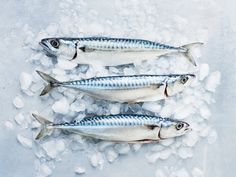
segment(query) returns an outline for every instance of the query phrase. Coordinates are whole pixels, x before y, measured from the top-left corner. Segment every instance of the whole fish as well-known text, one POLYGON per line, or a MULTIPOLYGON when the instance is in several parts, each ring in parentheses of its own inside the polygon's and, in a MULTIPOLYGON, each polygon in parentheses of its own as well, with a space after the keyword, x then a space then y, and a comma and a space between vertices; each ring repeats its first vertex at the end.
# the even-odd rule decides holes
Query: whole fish
POLYGON ((191 74, 181 74, 159 75, 144 75, 122 76, 93 77, 95 78, 61 82, 46 74, 37 70, 37 72, 48 84, 43 90, 40 95, 41 96, 46 94, 55 87, 63 87, 77 89, 99 99, 103 99, 112 101, 133 103, 134 102, 154 101, 166 98, 184 90, 185 87, 189 86, 195 77, 195 75, 191 74))
POLYGON ((34 118, 42 124, 40 133, 36 137, 37 140, 51 133, 53 129, 58 129, 67 130, 71 132, 77 133, 81 135, 95 138, 104 140, 120 142, 128 142, 132 143, 139 142, 149 142, 156 141, 168 138, 171 138, 183 135, 191 129, 188 123, 174 119, 143 115, 112 115, 104 116, 86 117, 79 121, 75 121, 68 123, 66 122, 58 124, 55 124, 36 114, 32 114, 34 118))
POLYGON ((151 41, 148 40, 138 39, 118 38, 100 37, 87 37, 83 38, 46 38, 41 40, 40 44, 43 48, 46 51, 50 54, 55 56, 59 56, 63 57, 67 59, 72 59, 79 58, 78 63, 83 64, 99 65, 108 66, 113 66, 126 64, 139 62, 143 60, 153 59, 159 56, 174 53, 179 53, 184 54, 191 63, 196 66, 196 63, 191 55, 190 51, 192 47, 204 44, 199 42, 189 44, 178 47, 172 46, 151 41))

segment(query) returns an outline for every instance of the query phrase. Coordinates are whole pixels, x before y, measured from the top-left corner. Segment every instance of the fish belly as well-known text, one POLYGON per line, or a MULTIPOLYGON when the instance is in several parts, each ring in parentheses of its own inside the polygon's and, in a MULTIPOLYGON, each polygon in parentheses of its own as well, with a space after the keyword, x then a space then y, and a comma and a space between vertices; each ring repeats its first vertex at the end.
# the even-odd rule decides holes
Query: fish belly
POLYGON ((112 51, 104 51, 84 52, 79 52, 78 57, 77 55, 78 61, 77 59, 78 63, 83 64, 97 65, 106 66, 114 66, 128 64, 135 63, 139 63, 146 60, 153 60, 158 58, 156 57, 163 55, 173 52, 174 51, 166 50, 157 50, 155 51, 144 51, 130 52, 126 52, 118 51, 120 52, 112 51))
POLYGON ((131 126, 133 127, 127 126, 120 127, 116 126, 102 126, 104 127, 98 126, 80 126, 82 127, 78 127, 69 130, 73 132, 82 135, 92 137, 98 139, 113 141, 128 142, 136 141, 149 140, 159 140, 158 136, 159 128, 160 127, 156 127, 153 129, 151 129, 145 126, 131 126))
POLYGON ((145 88, 132 89, 112 90, 105 90, 97 89, 91 90, 93 89, 85 90, 81 90, 92 96, 100 99, 111 100, 109 101, 126 102, 131 103, 135 102, 154 101, 165 99, 165 95, 164 93, 165 87, 164 85, 157 88, 151 88, 153 87, 145 88))

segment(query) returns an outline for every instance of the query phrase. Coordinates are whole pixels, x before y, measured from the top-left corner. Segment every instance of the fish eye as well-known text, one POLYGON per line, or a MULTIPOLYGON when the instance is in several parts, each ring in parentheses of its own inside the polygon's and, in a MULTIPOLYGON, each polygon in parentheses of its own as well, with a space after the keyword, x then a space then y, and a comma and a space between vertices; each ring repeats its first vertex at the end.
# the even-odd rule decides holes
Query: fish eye
POLYGON ((58 40, 57 39, 54 39, 50 40, 50 44, 55 48, 58 48, 60 44, 58 40))
POLYGON ((180 81, 183 85, 184 84, 188 81, 188 77, 184 76, 183 76, 180 81))
POLYGON ((183 128, 184 127, 184 123, 177 123, 176 125, 176 129, 179 130, 183 128))

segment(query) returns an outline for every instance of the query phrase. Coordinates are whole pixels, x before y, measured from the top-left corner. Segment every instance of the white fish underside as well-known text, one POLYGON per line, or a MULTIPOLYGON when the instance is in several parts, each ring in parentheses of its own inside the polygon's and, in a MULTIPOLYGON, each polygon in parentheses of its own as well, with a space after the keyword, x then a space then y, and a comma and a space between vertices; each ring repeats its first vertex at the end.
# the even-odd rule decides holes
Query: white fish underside
POLYGON ((144 60, 148 60, 155 59, 159 56, 173 53, 182 52, 186 50, 184 49, 170 46, 152 42, 151 41, 135 40, 120 40, 122 41, 116 40, 106 40, 100 41, 95 40, 93 41, 89 41, 83 40, 78 42, 77 50, 78 54, 79 62, 84 64, 101 65, 108 66, 112 66, 121 65, 129 63, 138 63, 144 60), (83 47, 85 51, 81 50, 83 47))
POLYGON ((126 102, 130 103, 137 102, 153 101, 160 100, 166 98, 165 91, 165 85, 163 85, 158 88, 153 87, 141 88, 137 89, 121 90, 102 90, 90 89, 92 90, 84 89, 86 90, 79 89, 82 91, 94 97, 101 99, 109 100, 111 101, 126 102))
POLYGON ((170 52, 162 50, 163 51, 154 51, 156 52, 151 51, 147 52, 148 51, 142 52, 118 52, 120 51, 108 52, 97 51, 91 52, 79 52, 78 55, 78 59, 79 63, 84 64, 89 64, 95 66, 114 66, 127 64, 134 63, 139 63, 146 60, 151 60, 158 59, 158 56, 160 56, 172 53, 174 52, 170 52))
POLYGON ((112 141, 118 141, 129 142, 136 141, 155 140, 159 140, 158 133, 160 129, 159 127, 155 127, 154 129, 151 129, 146 126, 138 126, 110 127, 97 127, 91 126, 92 127, 85 126, 87 127, 78 127, 74 126, 76 127, 65 129, 72 132, 77 133, 81 135, 92 137, 98 139, 100 139, 112 141))

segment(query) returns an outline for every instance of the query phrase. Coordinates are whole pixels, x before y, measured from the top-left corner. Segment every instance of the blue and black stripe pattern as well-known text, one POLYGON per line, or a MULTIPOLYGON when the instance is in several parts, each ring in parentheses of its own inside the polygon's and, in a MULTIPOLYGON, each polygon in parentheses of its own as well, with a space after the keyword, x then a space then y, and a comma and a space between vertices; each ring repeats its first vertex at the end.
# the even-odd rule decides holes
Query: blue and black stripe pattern
POLYGON ((168 126, 174 123, 175 122, 177 122, 177 120, 172 119, 168 118, 164 118, 160 117, 143 115, 125 115, 119 114, 121 115, 115 115, 101 116, 89 117, 85 118, 80 121, 74 121, 70 123, 69 123, 66 125, 73 126, 168 126))
POLYGON ((77 39, 78 43, 82 45, 84 44, 88 47, 99 49, 113 50, 118 49, 129 49, 133 48, 156 49, 169 49, 178 50, 182 48, 178 47, 168 45, 155 42, 151 41, 142 39, 136 39, 122 38, 118 38, 100 37, 86 37, 84 38, 79 38, 77 39))

